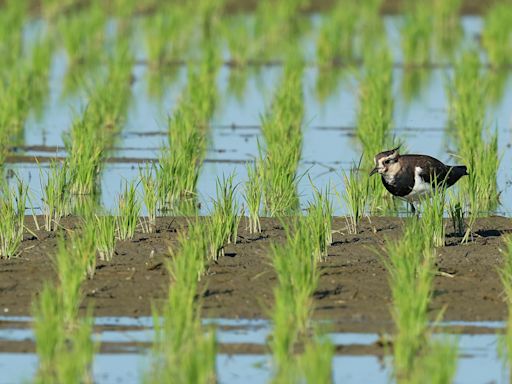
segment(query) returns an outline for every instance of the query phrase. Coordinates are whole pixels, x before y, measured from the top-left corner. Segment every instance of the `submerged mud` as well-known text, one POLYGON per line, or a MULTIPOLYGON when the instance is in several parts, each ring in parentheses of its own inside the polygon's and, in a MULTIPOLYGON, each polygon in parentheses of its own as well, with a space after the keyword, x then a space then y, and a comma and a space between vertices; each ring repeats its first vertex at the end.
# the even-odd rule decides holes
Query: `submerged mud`
MULTIPOLYGON (((404 221, 399 218, 373 218, 364 221, 357 236, 346 233, 344 218, 335 218, 333 224, 333 242, 326 260, 320 264, 320 281, 314 297, 315 318, 331 320, 336 331, 386 332, 392 330, 391 299, 387 273, 382 261, 386 256, 382 248, 386 241, 400 238, 404 221)), ((503 242, 502 236, 512 231, 512 220, 501 217, 490 217, 478 220, 473 242, 460 246, 460 238, 451 235, 448 224, 446 246, 438 249, 437 266, 439 272, 434 281, 433 299, 430 308, 432 319, 443 309, 445 320, 488 321, 504 320, 507 315, 497 268, 503 260, 500 252, 503 242)), ((133 241, 119 241, 112 263, 98 262, 94 278, 84 282, 82 310, 93 303, 95 316, 146 316, 151 314, 151 306, 163 302, 169 282, 164 260, 170 257, 169 247, 175 247, 177 232, 186 228, 186 218, 160 218, 158 222, 158 232, 153 234, 137 233, 133 241)), ((269 246, 273 242, 284 241, 285 233, 280 220, 262 219, 262 234, 248 234, 242 218, 237 245, 227 245, 225 256, 211 263, 201 282, 198 298, 203 304, 203 317, 241 318, 268 318, 272 310, 273 290, 276 280, 271 263, 269 246)), ((27 222, 29 229, 21 246, 22 252, 18 258, 0 261, 0 313, 4 315, 30 315, 31 302, 36 297, 45 281, 55 281, 56 277, 51 258, 56 253, 57 238, 55 234, 37 230, 31 217, 27 222)), ((78 218, 67 218, 62 223, 64 230, 73 231, 79 223, 78 218)))

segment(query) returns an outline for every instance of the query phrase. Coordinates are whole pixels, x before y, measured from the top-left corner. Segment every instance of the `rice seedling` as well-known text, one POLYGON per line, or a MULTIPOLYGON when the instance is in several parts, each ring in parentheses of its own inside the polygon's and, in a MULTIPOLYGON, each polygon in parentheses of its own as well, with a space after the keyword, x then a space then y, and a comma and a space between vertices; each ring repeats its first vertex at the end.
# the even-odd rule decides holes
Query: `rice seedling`
POLYGON ((213 202, 213 209, 210 215, 206 220, 206 231, 209 245, 208 258, 212 260, 216 260, 220 257, 224 255, 224 248, 226 244, 232 243, 236 243, 238 227, 241 217, 237 201, 235 195, 237 186, 233 185, 234 173, 226 178, 223 176, 222 182, 219 178, 216 183, 217 197, 213 202))
POLYGON ((359 11, 358 15, 359 23, 356 34, 362 37, 358 43, 359 53, 359 57, 366 57, 371 52, 375 51, 375 49, 383 45, 387 44, 385 30, 382 18, 380 14, 380 10, 382 6, 383 0, 369 0, 359 4, 359 11))
POLYGON ((322 335, 318 335, 315 333, 312 340, 308 341, 305 346, 303 354, 298 359, 299 370, 301 374, 304 383, 310 384, 317 383, 333 383, 332 370, 332 361, 334 354, 334 347, 329 339, 322 335))
POLYGON ((487 53, 488 59, 492 67, 499 68, 508 65, 512 62, 510 58, 512 51, 512 15, 509 2, 505 1, 496 1, 486 14, 484 20, 484 26, 482 36, 482 43, 487 53))
POLYGON ((144 233, 153 233, 156 229, 156 219, 158 203, 158 183, 153 175, 155 168, 154 164, 150 165, 146 162, 145 168, 140 168, 139 171, 141 182, 143 189, 143 200, 146 210, 148 217, 147 222, 143 222, 142 228, 144 233))
POLYGON ((500 345, 499 346, 501 355, 505 358, 509 369, 509 377, 512 377, 512 237, 509 235, 504 238, 504 249, 501 250, 503 255, 503 264, 498 270, 499 275, 503 286, 505 301, 507 305, 508 313, 506 328, 506 332, 504 336, 500 341, 500 345))
POLYGON ((341 60, 344 62, 351 61, 354 57, 354 36, 356 35, 358 6, 354 3, 349 1, 338 0, 329 15, 322 23, 317 43, 317 61, 321 67, 331 66, 335 61, 341 60))
POLYGON ((392 62, 389 51, 386 47, 377 51, 373 51, 367 54, 365 61, 364 77, 361 81, 359 97, 359 102, 356 134, 363 147, 363 155, 362 162, 363 166, 368 166, 373 165, 373 156, 384 148, 389 147, 390 141, 390 132, 392 125, 393 108, 392 81, 392 62))
MULTIPOLYGON (((49 170, 46 174, 46 179, 47 181, 45 185, 41 185, 41 189, 43 193, 42 199, 43 209, 43 213, 45 220, 45 229, 48 231, 55 231, 59 226, 61 218, 65 216, 69 211, 69 194, 67 190, 68 180, 67 162, 60 163, 55 161, 52 161, 49 166, 49 170)), ((40 168, 40 179, 43 179, 42 168, 40 168)))
POLYGON ((0 144, 2 144, 2 162, 7 153, 7 146, 19 145, 23 142, 25 122, 30 111, 31 99, 30 68, 26 61, 20 60, 21 62, 15 65, 13 70, 9 71, 4 78, 0 78, 3 86, 0 89, 0 100, 2 107, 0 114, 0 144))
POLYGON ((317 258, 313 256, 314 246, 309 226, 302 220, 296 220, 286 230, 286 243, 281 245, 272 244, 272 262, 278 278, 278 283, 274 290, 274 308, 272 319, 274 326, 273 337, 270 344, 276 368, 276 377, 287 373, 294 348, 300 337, 304 336, 311 318, 313 294, 318 282, 317 258))
POLYGON ((235 244, 237 239, 238 226, 240 221, 240 216, 238 203, 236 199, 236 195, 237 185, 234 185, 234 172, 227 177, 223 176, 222 181, 217 178, 216 185, 217 198, 213 202, 213 209, 212 216, 218 216, 219 217, 225 232, 225 240, 228 244, 232 243, 235 244))
POLYGON ((426 347, 424 352, 419 358, 411 378, 406 382, 417 384, 421 384, 434 383, 438 384, 453 383, 456 373, 458 354, 458 348, 456 340, 450 339, 438 341, 430 341, 426 347))
POLYGON ((421 219, 421 227, 426 240, 430 242, 429 248, 432 247, 439 247, 444 246, 445 240, 445 226, 443 220, 445 204, 445 191, 437 181, 435 178, 434 183, 434 189, 431 196, 422 199, 421 203, 423 208, 421 219))
POLYGON ((256 11, 256 18, 254 28, 254 36, 258 37, 255 43, 255 54, 264 60, 269 59, 273 54, 278 54, 283 47, 283 41, 292 44, 297 42, 303 32, 307 30, 307 20, 305 20, 298 15, 301 8, 306 4, 306 0, 289 0, 277 2, 270 0, 259 1, 256 11))
POLYGON ((466 212, 465 205, 466 203, 460 190, 457 194, 451 194, 448 204, 448 210, 450 219, 452 224, 453 232, 455 234, 458 236, 463 236, 466 231, 466 225, 465 220, 466 212))
POLYGON ((406 6, 404 18, 404 23, 401 30, 402 36, 402 48, 405 61, 407 65, 423 65, 429 63, 431 58, 431 51, 433 31, 432 8, 430 1, 422 0, 410 1, 406 2, 406 6))
POLYGON ((313 307, 313 293, 317 287, 319 275, 317 265, 319 260, 315 255, 315 230, 311 228, 310 220, 306 218, 295 218, 286 228, 286 242, 282 244, 272 244, 272 262, 278 278, 278 284, 274 289, 274 297, 275 301, 272 319, 274 325, 273 336, 270 342, 275 367, 272 382, 277 383, 304 382, 308 383, 321 382, 328 383, 332 381, 331 364, 334 351, 331 342, 315 329, 310 336, 307 335, 313 307), (295 356, 295 350, 299 343, 304 346, 304 353, 300 356, 295 356))
POLYGON ((254 27, 254 19, 244 14, 242 15, 234 15, 224 20, 225 28, 222 30, 226 40, 230 55, 230 59, 233 64, 238 67, 242 67, 246 65, 248 61, 253 55, 254 46, 252 42, 254 38, 252 34, 254 27))
POLYGON ((116 241, 116 235, 117 223, 116 217, 109 215, 104 215, 100 216, 96 215, 95 217, 96 221, 96 231, 95 235, 96 241, 96 248, 102 261, 111 261, 113 257, 115 249, 116 241))
POLYGON ((73 323, 68 323, 63 316, 63 306, 62 298, 66 295, 61 289, 45 284, 39 298, 32 304, 32 311, 34 318, 34 330, 36 342, 36 349, 39 359, 38 373, 35 379, 35 383, 62 383, 79 382, 88 383, 92 382, 92 374, 91 370, 93 357, 98 349, 97 343, 92 340, 92 334, 94 321, 90 308, 86 317, 79 319, 74 319, 73 323))
POLYGON ((200 306, 195 299, 199 277, 203 274, 205 263, 205 246, 203 227, 197 221, 189 223, 189 233, 180 232, 178 236, 178 252, 170 250, 173 261, 166 263, 171 280, 166 301, 161 310, 153 309, 153 316, 155 328, 154 359, 151 369, 146 376, 146 381, 152 383, 171 382, 184 383, 215 383, 215 365, 216 347, 215 334, 211 329, 205 333, 202 327, 199 312, 200 306))
POLYGON ((52 259, 58 278, 58 290, 60 298, 59 307, 59 315, 62 316, 62 321, 66 324, 72 324, 77 317, 80 303, 82 296, 81 285, 86 277, 83 259, 78 252, 78 248, 75 243, 81 239, 79 235, 72 235, 70 239, 70 243, 66 245, 66 241, 63 235, 59 235, 57 242, 57 251, 52 259))
POLYGON ((96 64, 99 57, 96 52, 101 51, 105 39, 107 16, 102 7, 102 2, 94 0, 78 12, 73 12, 66 16, 58 19, 57 26, 60 37, 68 55, 71 63, 71 69, 76 64, 96 64))
POLYGON ((3 218, 0 221, 0 257, 7 258, 15 257, 19 255, 19 248, 23 239, 24 221, 27 198, 27 187, 20 179, 16 188, 11 188, 4 186, 2 193, 2 197, 0 200, 0 216, 3 218))
POLYGON ((262 124, 262 131, 265 141, 266 153, 263 159, 262 182, 264 194, 264 210, 270 216, 283 216, 294 212, 298 209, 297 184, 297 170, 302 148, 302 135, 301 128, 304 111, 302 83, 303 64, 299 62, 296 56, 290 56, 288 63, 285 67, 283 76, 275 94, 269 113, 264 118, 262 124))
POLYGON ((18 60, 22 52, 23 36, 22 38, 24 20, 27 14, 26 9, 27 5, 26 2, 13 0, 8 0, 3 5, 0 17, 0 49, 2 53, 0 56, 0 68, 7 68, 13 66, 18 60))
POLYGON ((459 15, 462 4, 462 0, 435 0, 433 3, 434 25, 433 30, 436 52, 442 57, 452 60, 457 47, 457 45, 463 36, 463 31, 460 25, 459 15))
POLYGON ((358 230, 358 226, 365 213, 369 199, 370 187, 370 178, 361 175, 358 168, 352 167, 350 170, 348 175, 343 171, 343 175, 345 190, 341 199, 338 190, 336 193, 341 205, 341 200, 344 200, 348 209, 349 213, 348 217, 346 219, 348 229, 350 234, 357 234, 358 230))
POLYGON ((97 194, 99 186, 98 177, 100 172, 103 158, 103 148, 96 127, 89 118, 89 110, 86 110, 83 117, 76 119, 72 126, 69 135, 64 137, 64 142, 66 150, 69 155, 67 159, 67 167, 69 171, 69 184, 68 189, 71 194, 78 195, 82 195, 97 194))
MULTIPOLYGON (((314 198, 313 202, 309 203, 307 210, 308 214, 307 218, 306 218, 310 228, 314 251, 313 252, 316 258, 320 261, 328 255, 327 248, 332 244, 332 223, 333 209, 329 194, 330 187, 329 184, 322 192, 313 186, 314 192, 314 198)), ((310 181, 312 185, 311 178, 310 181)))
POLYGON ((391 288, 393 302, 392 313, 396 328, 396 332, 393 344, 394 364, 395 374, 398 379, 407 381, 414 371, 417 360, 417 356, 424 347, 428 340, 429 320, 427 314, 432 293, 431 289, 434 272, 434 265, 435 255, 433 249, 429 247, 431 240, 423 236, 417 236, 421 231, 421 223, 414 218, 407 223, 403 237, 399 242, 388 242, 385 249, 390 259, 384 259, 384 263, 389 274, 389 284, 391 288))
POLYGON ((251 234, 261 232, 260 216, 259 216, 261 204, 263 199, 263 192, 261 184, 261 171, 262 171, 260 162, 256 161, 253 166, 249 165, 246 166, 248 179, 244 186, 244 197, 247 207, 248 213, 249 231, 251 234))
POLYGON ((206 148, 206 139, 204 134, 198 126, 198 112, 193 109, 193 104, 191 100, 190 103, 182 103, 172 117, 169 118, 169 150, 162 151, 155 172, 158 183, 158 202, 160 209, 172 212, 183 202, 194 200, 199 172, 206 148))
MULTIPOLYGON (((485 122, 485 93, 487 88, 485 80, 480 73, 480 60, 477 52, 469 51, 464 53, 456 64, 452 90, 449 94, 450 99, 452 130, 458 149, 459 155, 468 165, 468 184, 461 183, 462 189, 469 202, 471 215, 477 215, 482 211, 493 211, 497 206, 499 199, 496 181, 497 172, 500 160, 497 143, 498 139, 497 132, 492 133, 490 129, 485 122)), ((470 219, 468 232, 471 228, 470 224, 475 221, 470 219)))
POLYGON ((116 220, 116 225, 117 237, 122 240, 132 239, 134 235, 138 222, 141 210, 141 205, 137 198, 136 187, 135 183, 133 181, 129 183, 125 181, 123 191, 118 197, 118 204, 116 220))

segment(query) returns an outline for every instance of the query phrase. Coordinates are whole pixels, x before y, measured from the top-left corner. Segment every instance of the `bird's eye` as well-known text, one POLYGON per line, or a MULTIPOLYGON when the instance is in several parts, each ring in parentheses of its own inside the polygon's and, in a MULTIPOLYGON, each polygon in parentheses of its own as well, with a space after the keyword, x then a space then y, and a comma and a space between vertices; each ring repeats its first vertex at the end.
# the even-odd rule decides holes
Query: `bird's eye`
POLYGON ((392 159, 388 159, 384 161, 384 164, 390 164, 391 160, 392 159))

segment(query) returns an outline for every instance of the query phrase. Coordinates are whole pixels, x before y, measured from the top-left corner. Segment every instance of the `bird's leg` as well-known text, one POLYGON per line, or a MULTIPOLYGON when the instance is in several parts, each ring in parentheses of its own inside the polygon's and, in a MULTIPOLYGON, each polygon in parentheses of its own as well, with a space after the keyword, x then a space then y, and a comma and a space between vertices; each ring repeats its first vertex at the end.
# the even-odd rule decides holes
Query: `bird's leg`
POLYGON ((415 208, 412 202, 409 202, 411 209, 413 215, 416 215, 417 213, 415 208))

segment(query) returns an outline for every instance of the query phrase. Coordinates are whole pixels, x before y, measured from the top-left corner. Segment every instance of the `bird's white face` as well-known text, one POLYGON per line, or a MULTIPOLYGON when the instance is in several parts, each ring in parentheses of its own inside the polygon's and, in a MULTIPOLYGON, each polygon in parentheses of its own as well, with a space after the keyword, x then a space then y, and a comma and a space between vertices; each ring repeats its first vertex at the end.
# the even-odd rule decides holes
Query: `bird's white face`
POLYGON ((399 156, 398 150, 391 150, 393 151, 383 152, 375 156, 374 160, 375 168, 371 171, 370 176, 377 173, 385 177, 392 177, 398 173, 400 169, 400 165, 398 160, 399 156))
POLYGON ((386 157, 382 157, 378 159, 376 157, 375 162, 375 163, 377 170, 378 173, 382 175, 394 175, 398 172, 400 167, 398 163, 398 159, 396 155, 391 155, 386 157))

